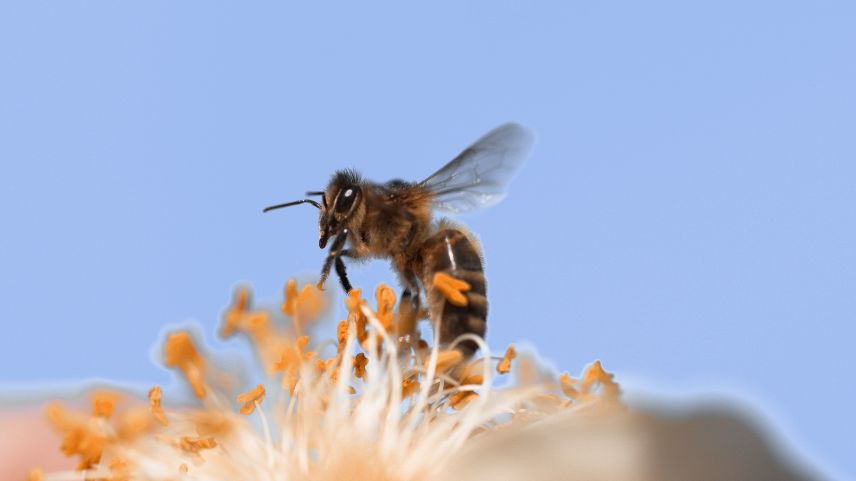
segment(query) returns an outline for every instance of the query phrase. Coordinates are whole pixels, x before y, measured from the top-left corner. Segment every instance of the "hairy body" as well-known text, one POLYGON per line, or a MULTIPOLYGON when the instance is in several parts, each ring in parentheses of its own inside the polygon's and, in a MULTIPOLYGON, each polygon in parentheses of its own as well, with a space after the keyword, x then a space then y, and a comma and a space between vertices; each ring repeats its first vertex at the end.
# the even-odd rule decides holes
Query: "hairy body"
POLYGON ((322 269, 318 285, 322 288, 333 266, 346 293, 352 289, 343 258, 359 259, 376 258, 390 260, 403 286, 402 303, 410 302, 414 313, 420 312, 422 292, 426 294, 430 316, 442 345, 454 345, 466 355, 472 355, 478 344, 468 339, 455 342, 461 335, 470 334, 483 338, 486 328, 487 311, 486 284, 480 245, 468 230, 445 219, 432 220, 432 212, 436 209, 459 213, 479 209, 496 203, 504 196, 507 183, 528 155, 534 143, 532 133, 520 125, 507 123, 489 132, 428 178, 418 183, 394 180, 381 184, 365 180, 353 170, 342 170, 335 173, 324 191, 308 192, 307 196, 321 196, 321 203, 309 198, 269 207, 264 211, 307 203, 319 209, 319 247, 324 249, 332 238, 332 243, 322 269), (464 286, 452 296, 438 286, 438 278, 446 285, 464 286))
MULTIPOLYGON (((365 182, 353 171, 340 171, 335 174, 324 194, 324 199, 340 199, 349 188, 359 202, 350 213, 334 215, 334 223, 347 222, 348 226, 345 238, 350 247, 342 249, 331 249, 330 253, 345 291, 350 291, 351 286, 341 257, 389 259, 404 288, 403 300, 413 302, 413 312, 419 312, 421 293, 425 291, 430 315, 443 345, 450 345, 460 334, 471 333, 483 338, 486 330, 487 307, 486 284, 480 247, 468 230, 445 219, 432 222, 432 193, 417 184, 396 180, 383 184, 365 182), (463 293, 467 300, 466 305, 456 305, 450 302, 435 288, 433 280, 438 272, 467 282, 471 289, 463 293)), ((472 340, 465 340, 457 346, 466 356, 471 354, 478 348, 472 340)), ((326 269, 322 274, 322 285, 326 277, 326 269)), ((322 218, 328 213, 322 208, 322 218)))

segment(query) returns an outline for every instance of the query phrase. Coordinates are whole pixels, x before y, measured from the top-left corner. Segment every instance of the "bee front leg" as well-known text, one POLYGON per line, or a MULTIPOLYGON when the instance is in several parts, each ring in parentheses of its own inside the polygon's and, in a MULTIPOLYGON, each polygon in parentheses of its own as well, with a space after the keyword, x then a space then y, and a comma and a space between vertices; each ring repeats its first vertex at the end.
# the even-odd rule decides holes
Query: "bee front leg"
POLYGON ((347 276, 346 268, 344 263, 342 260, 342 256, 351 256, 352 253, 347 249, 344 249, 336 256, 335 261, 335 268, 341 284, 347 295, 352 289, 352 286, 347 276))
POLYGON ((342 250, 347 239, 348 230, 346 229, 336 237, 332 245, 325 260, 317 287, 322 290, 327 278, 334 263, 342 250))

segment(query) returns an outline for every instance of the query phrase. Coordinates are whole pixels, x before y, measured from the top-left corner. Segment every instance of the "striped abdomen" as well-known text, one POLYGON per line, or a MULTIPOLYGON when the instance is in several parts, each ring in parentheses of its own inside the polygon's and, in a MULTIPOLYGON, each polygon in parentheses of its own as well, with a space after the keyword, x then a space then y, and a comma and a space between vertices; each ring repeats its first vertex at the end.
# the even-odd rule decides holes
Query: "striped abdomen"
MULTIPOLYGON (((487 303, 486 296, 486 285, 480 252, 476 244, 461 229, 442 228, 425 242, 423 250, 424 270, 422 274, 423 284, 426 289, 432 322, 439 331, 439 338, 442 345, 448 345, 462 334, 471 333, 483 338, 486 330, 487 303), (451 302, 443 292, 435 286, 435 278, 439 272, 467 283, 469 288, 461 291, 465 299, 464 305, 460 302, 451 302)), ((477 343, 467 340, 456 345, 466 356, 472 355, 477 349, 477 343)))

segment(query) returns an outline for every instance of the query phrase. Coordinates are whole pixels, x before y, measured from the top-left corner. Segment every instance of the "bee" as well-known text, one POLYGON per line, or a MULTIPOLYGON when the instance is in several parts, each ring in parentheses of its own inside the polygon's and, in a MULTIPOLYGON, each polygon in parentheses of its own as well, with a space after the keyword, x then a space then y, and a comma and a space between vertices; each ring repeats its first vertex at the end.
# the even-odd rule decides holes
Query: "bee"
POLYGON ((310 198, 267 207, 262 212, 302 204, 309 204, 319 209, 319 248, 324 249, 332 241, 321 271, 318 287, 322 288, 333 267, 345 292, 350 292, 352 288, 343 259, 389 259, 403 287, 401 307, 410 302, 410 312, 420 312, 422 291, 426 294, 429 315, 441 344, 447 346, 454 344, 466 356, 471 356, 478 348, 472 340, 454 341, 461 335, 471 333, 483 338, 485 334, 488 308, 482 251, 478 242, 466 228, 444 218, 433 220, 434 210, 457 214, 474 211, 495 204, 505 196, 508 183, 529 155, 534 144, 534 135, 526 127, 508 122, 487 133, 434 173, 419 183, 395 179, 381 184, 364 179, 355 170, 341 170, 334 173, 325 190, 306 192, 307 197, 320 197, 320 202, 310 198), (450 302, 436 286, 434 280, 439 272, 468 284, 465 302, 450 302))

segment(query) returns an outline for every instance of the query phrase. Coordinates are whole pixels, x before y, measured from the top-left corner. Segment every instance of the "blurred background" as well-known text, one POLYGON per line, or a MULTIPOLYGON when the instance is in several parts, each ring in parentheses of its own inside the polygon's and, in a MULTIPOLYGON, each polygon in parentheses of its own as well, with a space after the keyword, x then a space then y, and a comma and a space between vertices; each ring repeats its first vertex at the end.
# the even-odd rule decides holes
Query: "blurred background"
MULTIPOLYGON (((848 379, 856 358, 852 347, 856 314, 856 28, 856 5, 846 1, 802 2, 435 2, 422 6, 394 2, 287 5, 282 2, 61 2, 32 1, 0 3, 0 179, 0 295, 4 326, 0 347, 0 400, 9 404, 34 390, 101 379, 148 386, 172 379, 151 354, 164 326, 194 320, 216 346, 215 330, 237 282, 250 283, 259 300, 276 301, 288 276, 318 273, 324 256, 317 246, 317 211, 299 207, 262 216, 261 208, 322 188, 335 168, 356 167, 371 179, 423 179, 492 127, 513 119, 536 130, 539 144, 500 206, 462 219, 483 241, 492 307, 487 339, 499 351, 512 342, 528 342, 559 368, 576 373, 598 358, 626 389, 628 399, 726 400, 749 408, 787 450, 833 479, 856 477, 852 445, 856 388, 848 379)), ((372 290, 377 282, 396 282, 384 262, 351 267, 354 284, 372 290)))

